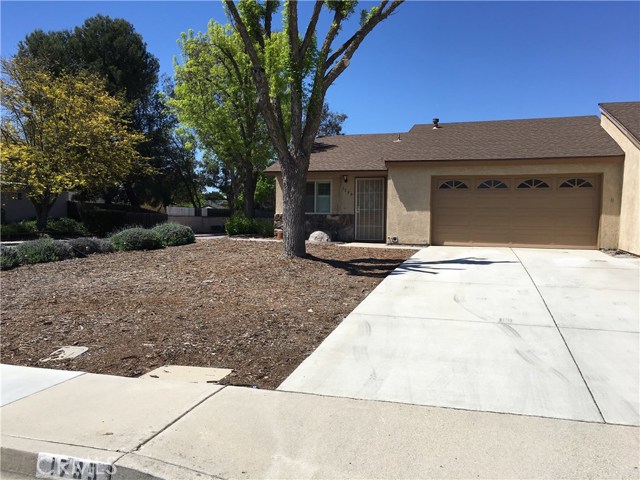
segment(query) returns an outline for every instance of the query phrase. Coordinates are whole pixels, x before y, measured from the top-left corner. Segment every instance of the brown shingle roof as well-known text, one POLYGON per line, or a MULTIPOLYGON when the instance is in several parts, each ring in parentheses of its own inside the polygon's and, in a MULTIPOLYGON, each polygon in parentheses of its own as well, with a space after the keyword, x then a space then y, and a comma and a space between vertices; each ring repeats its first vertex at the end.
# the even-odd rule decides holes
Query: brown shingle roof
POLYGON ((390 162, 399 161, 484 160, 589 157, 612 156, 624 155, 622 151, 612 138, 601 128, 598 116, 587 116, 583 117, 572 117, 457 123, 443 124, 437 129, 433 129, 433 125, 415 125, 403 140, 399 149, 384 159, 390 162))
MULTIPOLYGON (((318 138, 311 156, 309 171, 386 171, 383 155, 387 149, 394 145, 393 140, 397 139, 397 134, 365 134, 361 135, 344 135, 318 138)), ((266 172, 280 172, 279 164, 275 164, 268 168, 266 172)))
MULTIPOLYGON (((432 125, 415 125, 409 132, 400 134, 401 141, 397 142, 398 134, 353 135, 320 138, 316 141, 319 148, 312 154, 309 171, 385 171, 385 162, 525 159, 623 156, 623 152, 611 137, 601 128, 598 116, 553 118, 440 124, 440 128, 434 130, 432 125)), ((267 172, 279 172, 278 164, 269 168, 267 172)))
POLYGON ((612 117, 628 131, 636 140, 640 141, 640 102, 616 102, 614 103, 601 103, 599 104, 602 110, 612 117))

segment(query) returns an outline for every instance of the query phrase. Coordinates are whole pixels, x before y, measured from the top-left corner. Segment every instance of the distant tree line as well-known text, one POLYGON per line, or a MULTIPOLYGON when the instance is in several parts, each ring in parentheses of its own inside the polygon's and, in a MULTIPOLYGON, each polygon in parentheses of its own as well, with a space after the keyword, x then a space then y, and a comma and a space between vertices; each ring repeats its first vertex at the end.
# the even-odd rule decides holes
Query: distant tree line
MULTIPOLYGON (((175 79, 159 79, 159 64, 130 22, 97 14, 72 30, 45 32, 37 29, 19 43, 16 56, 3 61, 2 100, 2 189, 24 190, 36 207, 39 225, 45 225, 49 209, 61 191, 73 190, 86 200, 102 199, 107 203, 126 202, 135 207, 186 204, 200 207, 206 198, 224 198, 231 208, 253 218, 256 205, 272 207, 275 189, 274 180, 261 175, 265 168, 277 159, 261 109, 251 70, 253 66, 241 37, 231 26, 212 22, 203 34, 184 33, 179 41, 182 54, 175 66, 175 79)), ((284 106, 289 102, 286 41, 272 43, 266 64, 271 76, 274 99, 284 106)), ((332 112, 325 102, 319 136, 341 134, 346 115, 332 112)))

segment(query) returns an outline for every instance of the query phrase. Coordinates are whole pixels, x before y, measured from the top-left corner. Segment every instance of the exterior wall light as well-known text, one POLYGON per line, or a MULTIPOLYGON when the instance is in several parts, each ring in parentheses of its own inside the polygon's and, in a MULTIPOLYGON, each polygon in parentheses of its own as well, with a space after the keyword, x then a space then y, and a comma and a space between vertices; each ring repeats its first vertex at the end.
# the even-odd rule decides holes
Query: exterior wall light
POLYGON ((343 175, 342 178, 345 184, 346 183, 348 182, 348 177, 347 175, 343 175))

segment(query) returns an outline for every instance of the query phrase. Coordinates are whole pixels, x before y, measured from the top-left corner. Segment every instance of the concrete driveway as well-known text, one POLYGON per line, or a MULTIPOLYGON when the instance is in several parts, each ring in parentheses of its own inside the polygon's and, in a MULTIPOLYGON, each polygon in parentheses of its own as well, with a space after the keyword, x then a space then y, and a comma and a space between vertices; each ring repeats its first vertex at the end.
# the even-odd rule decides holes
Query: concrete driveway
POLYGON ((357 398, 628 425, 639 425, 640 308, 639 303, 640 259, 612 257, 598 251, 447 247, 430 247, 421 250, 384 280, 280 386, 281 390, 357 398))

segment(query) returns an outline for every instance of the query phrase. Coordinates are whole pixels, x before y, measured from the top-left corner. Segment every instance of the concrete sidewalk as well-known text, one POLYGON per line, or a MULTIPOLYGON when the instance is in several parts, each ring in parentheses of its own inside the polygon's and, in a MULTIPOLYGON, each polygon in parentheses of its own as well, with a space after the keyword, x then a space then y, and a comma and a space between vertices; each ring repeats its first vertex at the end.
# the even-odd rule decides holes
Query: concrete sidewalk
POLYGON ((298 478, 638 478, 639 428, 511 415, 369 401, 204 384, 183 384, 177 387, 176 382, 83 374, 18 399, 0 408, 2 419, 1 478, 34 478, 39 452, 106 463, 114 467, 113 479, 298 478))

